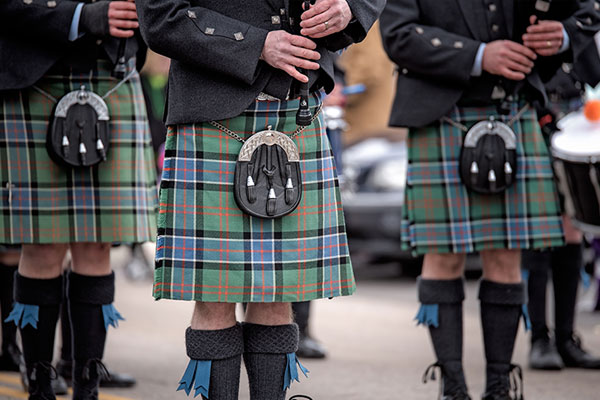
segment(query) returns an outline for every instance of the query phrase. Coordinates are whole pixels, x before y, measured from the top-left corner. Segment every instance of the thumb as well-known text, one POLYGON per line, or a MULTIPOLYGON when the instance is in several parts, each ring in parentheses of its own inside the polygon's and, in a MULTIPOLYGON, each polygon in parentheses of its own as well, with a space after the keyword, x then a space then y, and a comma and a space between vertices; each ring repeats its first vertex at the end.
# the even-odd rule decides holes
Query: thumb
POLYGON ((529 19, 530 24, 532 25, 536 24, 537 18, 535 15, 531 15, 529 19))

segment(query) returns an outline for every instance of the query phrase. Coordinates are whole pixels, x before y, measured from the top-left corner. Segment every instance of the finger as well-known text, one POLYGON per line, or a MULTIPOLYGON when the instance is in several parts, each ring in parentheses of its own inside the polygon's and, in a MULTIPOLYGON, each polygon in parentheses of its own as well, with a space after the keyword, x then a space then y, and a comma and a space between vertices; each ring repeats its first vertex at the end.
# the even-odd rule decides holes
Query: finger
POLYGON ((519 81, 525 79, 525 74, 520 72, 516 72, 511 70, 508 68, 503 68, 501 71, 501 75, 507 78, 512 80, 519 81))
POLYGON ((314 39, 316 39, 328 36, 343 30, 343 29, 340 24, 337 24, 333 25, 329 25, 328 29, 324 31, 313 34, 306 35, 314 39))
POLYGON ((326 11, 330 8, 330 2, 326 0, 319 0, 321 1, 317 1, 315 5, 311 5, 310 9, 302 13, 301 18, 302 20, 306 20, 311 18, 326 11))
POLYGON ((298 68, 301 68, 311 70, 316 70, 320 68, 320 66, 318 63, 300 58, 292 56, 288 57, 290 58, 286 58, 286 62, 298 68))
POLYGON ((320 53, 314 51, 299 47, 292 47, 291 49, 291 53, 292 55, 303 59, 310 60, 319 60, 321 57, 320 53))
POLYGON ((301 21, 300 26, 303 28, 312 28, 316 26, 323 25, 325 21, 330 21, 335 17, 335 13, 329 8, 327 11, 319 14, 311 18, 301 21))
POLYGON ((507 41, 507 47, 511 50, 515 52, 519 53, 523 55, 531 60, 536 60, 537 56, 534 51, 523 45, 511 41, 507 41))
POLYGON ((109 19, 109 25, 121 29, 136 29, 139 27, 139 23, 136 21, 127 20, 115 19, 109 19))
POLYGON ((562 24, 556 21, 541 21, 537 24, 528 26, 526 30, 527 33, 536 33, 558 31, 562 31, 562 24))
POLYGON ((135 3, 126 1, 111 1, 109 7, 109 11, 110 9, 117 10, 125 10, 136 11, 136 7, 135 3))
POLYGON ((541 56, 550 57, 548 56, 553 56, 557 54, 558 54, 559 49, 555 47, 553 48, 549 48, 539 49, 535 51, 541 56))
POLYGON ((531 15, 529 19, 530 24, 532 25, 536 24, 537 18, 535 15, 531 15))
POLYGON ((531 72, 532 68, 511 60, 506 60, 506 67, 512 71, 521 73, 528 74, 531 72))
POLYGON ((511 52, 507 54, 507 59, 520 64, 528 68, 533 68, 534 64, 534 63, 531 59, 527 57, 522 54, 515 52, 511 52))
POLYGON ((562 46, 562 41, 559 41, 555 40, 553 41, 538 41, 524 42, 525 45, 529 48, 537 52, 539 50, 558 49, 562 46))
POLYGON ((111 18, 122 19, 137 20, 137 14, 135 11, 125 10, 109 10, 108 17, 111 18))
POLYGON ((123 38, 128 38, 134 36, 134 31, 132 30, 125 30, 119 29, 115 27, 110 27, 109 30, 110 35, 114 37, 123 38))
POLYGON ((295 35, 291 35, 290 38, 290 43, 294 46, 300 47, 313 50, 317 48, 317 46, 315 42, 307 38, 301 36, 295 35))
POLYGON ((308 78, 307 76, 302 74, 294 67, 288 64, 285 64, 281 69, 287 73, 287 74, 296 79, 302 82, 308 82, 308 78))
POLYGON ((537 41, 558 40, 562 40, 563 36, 562 31, 555 31, 551 32, 530 33, 522 35, 523 41, 537 41))

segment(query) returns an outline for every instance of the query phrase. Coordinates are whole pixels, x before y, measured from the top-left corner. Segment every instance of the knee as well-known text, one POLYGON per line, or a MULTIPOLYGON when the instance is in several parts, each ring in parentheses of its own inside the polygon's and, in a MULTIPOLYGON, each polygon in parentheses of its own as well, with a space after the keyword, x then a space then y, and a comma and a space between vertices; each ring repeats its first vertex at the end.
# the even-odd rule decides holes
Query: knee
POLYGON ((37 244, 33 245, 22 245, 21 258, 19 265, 19 270, 22 275, 33 278, 44 279, 55 277, 61 274, 63 261, 68 247, 68 244, 37 244))
POLYGON ((422 277, 428 279, 454 279, 462 276, 466 258, 466 254, 458 254, 449 253, 445 254, 427 254, 424 259, 422 277))
POLYGON ((210 330, 225 329, 235 325, 236 321, 235 314, 235 303, 214 303, 196 302, 191 324, 192 329, 203 330, 210 330))
POLYGON ((111 245, 108 243, 95 243, 90 242, 86 243, 71 243, 72 267, 73 271, 85 275, 105 275, 110 274, 111 270, 110 265, 110 249, 111 245))
POLYGON ((279 325, 290 324, 292 321, 292 311, 290 303, 249 303, 245 321, 248 322, 265 325, 279 325))
POLYGON ((484 272, 483 277, 488 280, 501 283, 517 283, 521 281, 521 254, 519 250, 510 250, 503 249, 499 250, 489 250, 481 252, 484 272))

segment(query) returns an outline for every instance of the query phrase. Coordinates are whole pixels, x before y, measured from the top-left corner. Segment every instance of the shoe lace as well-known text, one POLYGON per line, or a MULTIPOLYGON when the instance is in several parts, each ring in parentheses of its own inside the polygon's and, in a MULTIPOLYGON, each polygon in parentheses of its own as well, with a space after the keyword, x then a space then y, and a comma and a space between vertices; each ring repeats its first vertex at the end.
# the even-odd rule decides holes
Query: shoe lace
POLYGON ((516 364, 510 364, 509 375, 509 386, 507 389, 504 385, 500 384, 490 391, 490 395, 494 398, 504 398, 508 394, 512 400, 524 400, 524 388, 522 368, 516 364))
POLYGON ((38 379, 38 375, 40 371, 44 371, 48 373, 50 380, 54 380, 58 378, 58 374, 57 371, 51 363, 44 361, 36 362, 33 367, 30 374, 29 378, 31 381, 35 381, 38 379))
POLYGON ((110 380, 110 374, 107 368, 100 359, 95 358, 93 359, 89 359, 86 363, 83 369, 82 373, 82 377, 86 380, 90 380, 91 376, 90 372, 92 367, 95 367, 97 375, 101 380, 104 379, 110 380))
MULTIPOLYGON (((435 362, 427 367, 422 377, 422 382, 425 384, 431 381, 435 381, 437 378, 436 370, 440 372, 438 373, 442 376, 444 375, 444 371, 443 367, 439 362, 435 362)), ((454 400, 470 400, 470 398, 466 392, 465 394, 462 390, 457 392, 448 394, 454 400)), ((443 379, 440 379, 439 388, 438 398, 442 399, 444 392, 443 383, 443 379)))

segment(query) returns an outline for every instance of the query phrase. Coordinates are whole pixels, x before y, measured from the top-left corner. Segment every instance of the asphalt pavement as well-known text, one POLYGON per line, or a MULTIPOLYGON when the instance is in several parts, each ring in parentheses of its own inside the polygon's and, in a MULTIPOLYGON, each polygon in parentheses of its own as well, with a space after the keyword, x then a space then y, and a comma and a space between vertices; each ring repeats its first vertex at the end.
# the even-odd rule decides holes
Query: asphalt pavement
MULTIPOLYGON (((397 278, 395 266, 361 266, 357 293, 352 297, 314 301, 312 321, 313 336, 325 344, 330 352, 326 360, 301 360, 310 371, 310 378, 294 384, 289 394, 305 394, 316 400, 390 400, 394 399, 437 400, 438 382, 422 385, 421 378, 424 370, 434 359, 427 330, 416 326, 413 320, 417 307, 414 280, 397 278)), ((166 301, 154 301, 151 296, 151 281, 132 282, 119 272, 117 280, 116 306, 126 319, 117 330, 110 330, 104 363, 111 369, 133 374, 139 381, 134 389, 103 390, 101 400, 154 399, 186 399, 185 393, 175 391, 188 361, 184 346, 184 332, 189 323, 193 304, 188 302, 166 301)), ((600 399, 600 371, 567 370, 559 372, 532 372, 525 367, 528 348, 527 336, 521 328, 515 353, 514 361, 523 365, 525 374, 525 400, 557 399, 584 400, 600 399)), ((483 355, 478 303, 476 299, 477 282, 471 279, 467 285, 467 299, 465 305, 465 363, 467 379, 473 398, 478 400, 483 389, 485 364, 483 355)), ((586 347, 600 354, 600 313, 582 311, 577 314, 578 327, 586 347)), ((0 374, 0 399, 27 398, 19 389, 18 374, 0 374)), ((240 399, 249 400, 247 382, 243 370, 240 399)), ((592 293, 584 293, 580 300, 583 305, 591 299, 592 293)))

